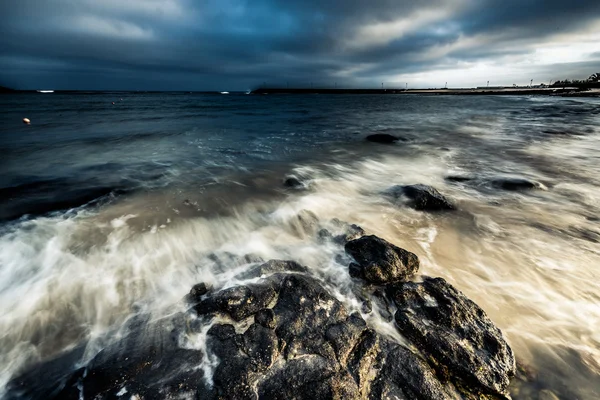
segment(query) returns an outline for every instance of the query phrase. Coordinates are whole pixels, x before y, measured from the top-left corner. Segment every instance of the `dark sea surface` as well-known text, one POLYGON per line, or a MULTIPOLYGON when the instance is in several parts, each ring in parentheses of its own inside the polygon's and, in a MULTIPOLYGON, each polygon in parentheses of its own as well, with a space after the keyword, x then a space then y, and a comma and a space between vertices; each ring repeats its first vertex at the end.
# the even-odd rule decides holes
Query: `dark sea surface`
MULTIPOLYGON (((340 299, 351 309, 360 309, 352 293, 347 267, 334 261, 341 250, 295 234, 291 220, 301 210, 311 210, 324 222, 336 217, 357 225, 419 255, 423 275, 442 276, 482 307, 505 334, 520 363, 534 372, 535 379, 512 388, 515 399, 537 399, 540 391, 549 390, 562 399, 600 399, 600 99, 513 96, 279 95, 152 93, 56 94, 0 94, 0 396, 9 379, 26 368, 78 346, 86 348, 78 364, 83 364, 109 343, 125 320, 139 312, 166 313, 197 281, 229 286, 240 265, 228 265, 223 255, 257 254, 263 258, 294 259, 315 269, 325 281, 335 283, 340 299), (442 214, 423 213, 389 201, 382 193, 392 185, 430 184, 457 202, 460 211, 442 214), (392 146, 366 142, 366 135, 385 132, 402 138, 392 146), (534 189, 511 190, 499 180, 519 178, 532 182, 534 189), (287 188, 282 182, 291 175, 304 183, 302 188, 287 188)), ((370 323, 384 325, 379 315, 364 315, 370 323)))

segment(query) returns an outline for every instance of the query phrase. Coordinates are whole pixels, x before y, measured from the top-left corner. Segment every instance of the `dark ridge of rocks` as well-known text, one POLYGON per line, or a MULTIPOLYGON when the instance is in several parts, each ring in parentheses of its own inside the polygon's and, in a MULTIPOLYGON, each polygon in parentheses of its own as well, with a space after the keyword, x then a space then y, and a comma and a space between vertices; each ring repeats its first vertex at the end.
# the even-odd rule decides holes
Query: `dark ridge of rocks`
POLYGON ((361 278, 369 282, 377 284, 383 284, 407 279, 418 271, 419 265, 418 257, 414 254, 396 246, 374 235, 360 237, 345 244, 345 251, 352 256, 357 262, 350 265, 350 274, 354 277, 361 278))
MULTIPOLYGON (((224 399, 405 399, 430 400, 492 398, 505 396, 509 378, 514 374, 514 358, 501 333, 477 306, 441 279, 426 278, 423 283, 398 282, 379 287, 363 286, 361 298, 369 298, 390 312, 389 303, 396 303, 396 327, 420 350, 424 358, 372 329, 359 313, 352 313, 316 279, 309 276, 309 270, 292 261, 273 260, 251 267, 253 278, 266 276, 249 284, 218 290, 200 284, 191 289, 197 302, 190 310, 156 321, 147 316, 132 318, 121 331, 122 338, 102 350, 83 368, 74 367, 82 360, 84 347, 66 353, 55 360, 39 364, 9 383, 7 399, 110 399, 125 395, 148 399, 181 398, 224 399), (206 335, 207 354, 193 348, 194 338, 211 324, 206 335), (203 368, 197 368, 207 361, 218 361, 212 372, 212 385, 208 384, 203 368)), ((367 264, 407 262, 413 274, 419 266, 417 257, 373 235, 349 241, 347 247, 359 249, 355 258, 367 264)))
POLYGON ((402 139, 398 137, 393 135, 381 133, 376 133, 378 134, 372 134, 367 136, 365 139, 370 142, 384 144, 392 144, 402 139))
POLYGON ((490 181, 491 185, 497 188, 509 191, 519 191, 537 189, 544 189, 544 186, 538 182, 531 181, 527 179, 523 178, 497 178, 490 181))
POLYGON ((453 202, 431 186, 420 184, 413 185, 401 186, 402 185, 395 186, 389 189, 386 193, 391 196, 396 200, 404 198, 408 199, 407 205, 419 211, 444 211, 455 210, 456 208, 453 202))
POLYGON ((478 393, 485 395, 507 396, 510 379, 515 373, 515 359, 511 349, 505 340, 501 332, 489 319, 483 310, 461 293, 441 278, 425 278, 422 283, 406 282, 388 286, 388 293, 398 308, 395 316, 397 327, 428 359, 439 375, 455 382, 459 388, 470 393, 478 393))

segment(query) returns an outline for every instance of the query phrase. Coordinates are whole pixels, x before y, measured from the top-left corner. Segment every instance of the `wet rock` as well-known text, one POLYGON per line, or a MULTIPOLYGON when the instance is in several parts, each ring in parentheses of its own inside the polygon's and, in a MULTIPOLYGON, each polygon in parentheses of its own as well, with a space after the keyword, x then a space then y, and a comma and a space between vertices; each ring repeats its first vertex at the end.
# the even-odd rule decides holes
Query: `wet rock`
POLYGON ((262 264, 253 266, 239 275, 238 278, 243 280, 255 278, 281 272, 295 272, 304 273, 308 271, 307 268, 294 261, 288 260, 276 260, 272 259, 262 264))
POLYGON ((266 308, 266 309, 261 310, 255 314, 255 321, 262 326, 270 329, 274 329, 276 328, 276 324, 275 315, 271 309, 266 308))
POLYGON ((455 399, 456 397, 448 393, 433 371, 426 362, 405 348, 388 342, 387 344, 385 362, 380 374, 377 377, 372 384, 372 389, 369 399, 390 399, 399 398, 435 400, 455 399))
MULTIPOLYGON (((351 314, 319 281, 302 273, 283 271, 287 262, 275 261, 268 265, 276 272, 254 283, 205 293, 195 308, 199 314, 226 314, 239 323, 216 323, 212 318, 196 318, 194 312, 183 313, 155 322, 147 315, 131 319, 123 329, 124 338, 105 348, 84 368, 76 369, 83 356, 85 347, 59 362, 41 364, 9 383, 8 399, 80 399, 83 391, 85 398, 104 399, 120 397, 126 389, 127 396, 148 399, 178 398, 227 399, 421 399, 425 400, 459 398, 452 386, 439 379, 455 378, 469 399, 481 398, 482 381, 498 365, 497 358, 484 356, 501 345, 478 333, 470 319, 464 317, 449 335, 445 315, 452 320, 459 318, 456 310, 466 307, 458 292, 442 291, 452 306, 439 311, 439 321, 432 318, 425 306, 418 308, 420 296, 412 295, 407 283, 388 284, 388 291, 396 303, 407 304, 417 311, 413 330, 419 332, 419 314, 431 322, 432 339, 427 338, 427 346, 445 346, 443 341, 452 342, 450 349, 468 342, 479 354, 459 353, 461 365, 454 365, 453 353, 443 359, 433 350, 423 351, 435 368, 414 352, 372 330, 358 312, 351 314), (192 349, 194 341, 186 342, 212 324, 206 335, 206 353, 192 349), (203 361, 217 362, 212 371, 212 386, 207 383, 208 376, 204 376, 203 361), (48 377, 51 383, 39 384, 40 377, 48 377), (437 336, 443 333, 453 337, 446 339, 437 336), (476 386, 469 373, 479 379, 476 386), (484 359, 490 365, 481 365, 484 359), (485 347, 476 347, 481 342, 485 347)), ((442 305, 437 292, 430 289, 426 294, 442 305)), ((423 346, 419 335, 413 335, 415 344, 423 346)), ((476 320, 482 326, 481 315, 474 310, 476 320)), ((205 289, 198 285, 199 293, 205 289)))
POLYGON ((457 182, 461 183, 464 182, 468 182, 474 180, 474 178, 472 177, 461 175, 453 175, 449 176, 446 176, 444 179, 451 182, 457 182))
POLYGON ((347 311, 339 301, 325 290, 315 279, 304 276, 291 274, 282 279, 278 300, 273 309, 277 321, 276 328, 277 336, 286 342, 288 346, 285 356, 290 359, 306 354, 317 354, 326 358, 335 358, 333 348, 325 339, 326 328, 330 324, 334 324, 344 321, 347 317, 347 311))
POLYGON ((545 187, 540 183, 532 181, 522 178, 498 178, 491 181, 492 186, 501 189, 509 191, 519 191, 537 189, 544 189, 545 187))
POLYGON ((424 211, 442 211, 455 210, 456 207, 452 201, 443 195, 433 187, 427 185, 417 184, 418 185, 396 186, 389 189, 386 193, 397 200, 404 198, 408 199, 407 205, 417 210, 424 211))
POLYGON ((373 134, 366 137, 366 140, 370 142, 386 144, 390 144, 396 142, 401 139, 399 137, 388 134, 379 133, 377 134, 373 134))
POLYGON ((503 337, 501 332, 489 319, 481 308, 441 278, 425 278, 422 283, 406 282, 388 286, 388 293, 398 308, 395 317, 398 329, 425 354, 440 376, 453 380, 459 387, 468 392, 502 396, 506 396, 510 379, 515 373, 515 359, 511 349, 503 337))
POLYGON ((172 318, 151 322, 149 316, 144 315, 133 318, 122 329, 123 338, 100 351, 84 368, 78 368, 84 359, 83 347, 65 352, 53 360, 31 367, 28 372, 9 383, 6 399, 81 399, 81 388, 85 388, 85 398, 95 399, 116 398, 116 394, 125 387, 130 395, 136 394, 140 397, 151 399, 166 398, 177 395, 195 395, 198 391, 208 395, 209 389, 203 384, 203 372, 196 368, 202 360, 202 353, 197 350, 180 348, 173 335, 173 330, 185 325, 183 317, 179 314, 172 318))
POLYGON ((200 302, 202 297, 203 296, 208 293, 209 289, 206 283, 199 283, 195 285, 194 285, 190 291, 187 297, 187 301, 194 303, 200 302))
POLYGON ((308 355, 284 363, 273 369, 258 386, 258 397, 264 399, 279 399, 284 400, 291 399, 322 400, 329 399, 353 399, 358 398, 358 389, 356 384, 348 374, 336 372, 336 365, 334 361, 328 360, 318 355, 308 355))
POLYGON ((262 372, 268 369, 274 362, 278 354, 278 338, 273 330, 256 323, 249 327, 243 335, 243 342, 242 349, 246 355, 250 358, 253 369, 256 372, 262 372))
POLYGON ((219 312, 227 314, 236 321, 240 321, 256 313, 271 303, 276 297, 276 292, 271 282, 266 282, 259 284, 251 284, 225 289, 203 300, 194 307, 198 315, 204 315, 219 312))
POLYGON ((345 364, 351 352, 354 348, 364 332, 367 328, 366 323, 359 314, 354 313, 348 317, 345 321, 337 324, 333 324, 329 326, 325 333, 326 338, 333 346, 337 358, 340 363, 345 364))
POLYGON ((284 179, 283 186, 288 188, 297 189, 304 189, 306 188, 306 184, 301 181, 301 180, 294 176, 289 176, 284 179))
POLYGON ((363 237, 348 242, 345 246, 346 252, 352 256, 356 261, 356 265, 352 265, 350 269, 352 273, 361 277, 367 281, 377 284, 383 284, 406 279, 416 273, 419 267, 419 261, 416 255, 398 247, 376 236, 372 235, 363 237))
POLYGON ((307 236, 311 236, 317 231, 318 225, 319 220, 315 213, 309 210, 301 210, 296 216, 289 221, 292 229, 293 233, 302 238, 307 236))
POLYGON ((329 228, 331 229, 322 229, 317 232, 317 238, 322 243, 327 241, 331 241, 339 245, 344 245, 350 241, 365 235, 365 231, 359 226, 355 224, 350 224, 335 218, 330 221, 329 228))

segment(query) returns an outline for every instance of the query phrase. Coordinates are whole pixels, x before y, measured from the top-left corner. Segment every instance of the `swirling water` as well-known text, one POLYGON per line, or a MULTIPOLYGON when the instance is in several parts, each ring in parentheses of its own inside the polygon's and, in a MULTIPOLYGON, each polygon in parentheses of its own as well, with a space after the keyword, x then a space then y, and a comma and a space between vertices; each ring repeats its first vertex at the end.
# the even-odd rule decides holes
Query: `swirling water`
MULTIPOLYGON (((312 268, 350 308, 361 309, 345 266, 335 261, 342 249, 318 243, 294 230, 293 217, 302 209, 313 211, 323 222, 336 218, 354 223, 420 256, 423 274, 444 277, 483 308, 505 334, 520 361, 537 376, 529 386, 513 389, 514 398, 537 398, 538 391, 548 389, 562 398, 594 399, 600 397, 600 199, 600 100, 545 97, 396 96, 340 95, 275 96, 150 93, 57 94, 0 95, 0 223, 0 393, 11 377, 37 362, 53 358, 68 349, 84 344, 83 364, 111 340, 126 319, 140 312, 165 313, 198 281, 231 286, 234 274, 243 268, 233 257, 251 253, 265 258, 295 259, 312 268), (391 202, 381 193, 394 184, 428 183, 457 201, 459 212, 428 215, 391 202), (539 190, 507 191, 490 184, 500 177, 520 177, 541 183, 539 190), (394 134, 406 139, 393 145, 366 143, 363 137, 376 131, 394 134), (309 183, 306 190, 287 189, 281 183, 290 173, 309 183), (471 181, 449 181, 448 176, 472 177, 471 181), (21 124, 24 117, 31 119, 32 125, 21 124)), ((380 330, 394 330, 374 316, 365 317, 380 330)))

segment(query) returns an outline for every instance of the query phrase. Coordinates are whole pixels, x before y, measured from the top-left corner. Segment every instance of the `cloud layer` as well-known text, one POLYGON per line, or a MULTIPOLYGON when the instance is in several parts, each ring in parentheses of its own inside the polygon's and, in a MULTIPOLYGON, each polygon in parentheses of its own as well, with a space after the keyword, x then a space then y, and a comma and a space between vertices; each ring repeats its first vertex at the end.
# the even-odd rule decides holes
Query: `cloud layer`
POLYGON ((433 0, 418 2, 411 0, 140 0, 7 0, 0 3, 0 85, 23 88, 157 90, 242 90, 263 84, 296 86, 317 85, 364 87, 376 85, 426 87, 483 85, 488 80, 495 84, 529 83, 569 78, 582 78, 600 70, 600 0, 433 0))

